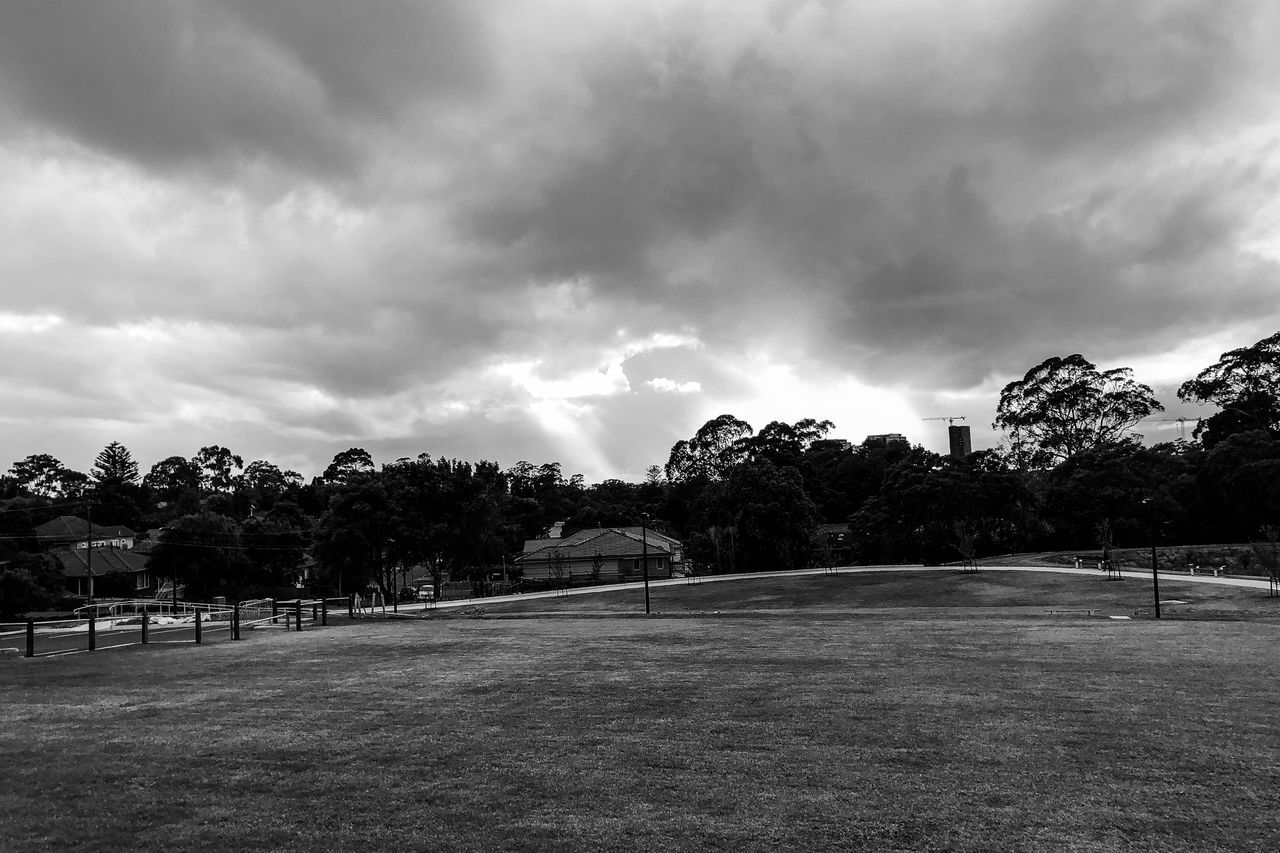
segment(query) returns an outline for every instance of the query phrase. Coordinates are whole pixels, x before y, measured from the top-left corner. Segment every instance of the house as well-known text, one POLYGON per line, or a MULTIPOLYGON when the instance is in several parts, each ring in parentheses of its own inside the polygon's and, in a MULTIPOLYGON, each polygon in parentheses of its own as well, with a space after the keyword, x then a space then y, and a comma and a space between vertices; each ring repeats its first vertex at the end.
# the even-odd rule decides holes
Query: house
POLYGON ((74 516, 60 516, 35 528, 36 539, 61 565, 68 592, 83 596, 119 596, 130 597, 153 591, 154 583, 147 565, 147 555, 142 552, 135 552, 136 533, 125 526, 92 524, 85 519, 74 516))
POLYGON ((646 550, 649 578, 671 577, 683 568, 682 546, 678 540, 650 529, 638 527, 593 528, 578 531, 566 537, 561 535, 563 524, 558 522, 544 538, 525 541, 522 555, 514 561, 525 579, 628 581, 640 580, 644 575, 646 550))
POLYGON ((91 542, 93 548, 113 548, 129 550, 134 547, 136 533, 128 528, 120 525, 98 525, 76 516, 60 516, 35 528, 36 540, 47 550, 60 547, 87 548, 91 542))
POLYGON ((91 553, 87 548, 65 548, 54 550, 51 555, 61 564, 68 592, 79 596, 132 597, 152 594, 156 587, 147 565, 149 557, 129 549, 114 547, 99 547, 95 546, 91 553))

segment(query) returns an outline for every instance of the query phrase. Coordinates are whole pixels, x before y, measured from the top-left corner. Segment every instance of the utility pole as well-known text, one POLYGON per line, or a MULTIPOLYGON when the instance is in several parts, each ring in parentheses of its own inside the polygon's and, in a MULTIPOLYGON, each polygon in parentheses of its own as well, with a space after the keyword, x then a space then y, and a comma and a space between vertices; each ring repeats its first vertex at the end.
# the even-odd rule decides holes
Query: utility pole
POLYGON ((91 502, 87 499, 85 505, 87 526, 86 535, 86 564, 88 580, 88 605, 94 605, 94 582, 92 562, 93 549, 92 538, 91 502))
POLYGON ((177 561, 171 558, 171 568, 173 589, 172 590, 172 615, 177 616, 178 596, 177 588, 178 584, 177 569, 177 561))
POLYGON ((642 546, 643 578, 645 594, 645 611, 647 615, 650 614, 650 602, 647 551, 647 513, 642 513, 642 546))

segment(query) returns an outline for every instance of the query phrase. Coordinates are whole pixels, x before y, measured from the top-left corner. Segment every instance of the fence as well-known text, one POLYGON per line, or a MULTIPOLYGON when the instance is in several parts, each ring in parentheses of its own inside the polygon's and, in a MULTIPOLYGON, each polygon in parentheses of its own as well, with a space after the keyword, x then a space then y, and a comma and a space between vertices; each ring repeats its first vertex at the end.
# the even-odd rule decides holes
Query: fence
POLYGON ((245 630, 265 629, 302 630, 305 623, 327 625, 331 604, 345 605, 350 614, 350 599, 280 600, 265 599, 222 605, 182 602, 175 605, 150 599, 106 602, 77 609, 77 619, 0 623, 0 651, 18 652, 25 657, 39 657, 157 643, 197 645, 222 639, 241 640, 245 630))

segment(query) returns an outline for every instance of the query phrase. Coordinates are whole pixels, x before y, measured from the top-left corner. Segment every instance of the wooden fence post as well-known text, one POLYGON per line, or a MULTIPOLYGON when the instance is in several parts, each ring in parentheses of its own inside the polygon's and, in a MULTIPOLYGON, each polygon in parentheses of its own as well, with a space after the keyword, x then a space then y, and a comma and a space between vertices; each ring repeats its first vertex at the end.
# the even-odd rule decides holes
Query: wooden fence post
POLYGON ((195 611, 195 644, 199 645, 202 641, 202 631, 201 612, 198 610, 195 611))
POLYGON ((35 635, 35 625, 34 620, 28 618, 26 626, 26 644, 25 657, 34 657, 35 635))
POLYGON ((302 602, 299 598, 295 603, 295 622, 297 631, 302 631, 302 602))
POLYGON ((327 626, 327 599, 322 598, 320 602, 321 624, 323 626, 327 626))
POLYGON ((356 595, 354 592, 349 595, 348 602, 348 612, 349 618, 355 619, 355 609, 356 595))
POLYGON ((238 601, 234 605, 231 617, 231 634, 233 640, 240 640, 240 605, 238 601))
POLYGON ((93 652, 96 648, 96 615, 91 613, 89 617, 88 630, 88 650, 93 652))
POLYGON ((148 625, 149 619, 148 615, 144 612, 141 622, 141 644, 148 644, 148 625))

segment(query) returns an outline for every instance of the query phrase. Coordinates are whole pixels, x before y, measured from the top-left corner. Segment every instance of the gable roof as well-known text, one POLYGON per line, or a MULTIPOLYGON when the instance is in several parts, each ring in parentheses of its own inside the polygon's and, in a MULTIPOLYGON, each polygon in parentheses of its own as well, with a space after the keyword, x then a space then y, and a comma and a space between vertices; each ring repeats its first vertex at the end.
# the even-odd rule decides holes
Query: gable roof
POLYGON ((37 540, 46 543, 82 541, 88 538, 99 540, 123 538, 130 538, 136 536, 134 531, 121 525, 105 525, 91 524, 81 517, 63 515, 36 527, 35 531, 37 540))
MULTIPOLYGON (((114 548, 93 548, 92 569, 95 577, 113 573, 136 574, 147 571, 147 557, 126 549, 114 548)), ((88 557, 89 549, 64 549, 53 552, 53 556, 61 563, 64 577, 85 577, 89 576, 88 557)))
POLYGON ((646 548, 654 555, 671 554, 680 546, 678 540, 647 530, 642 538, 641 528, 597 528, 578 531, 570 536, 557 539, 527 540, 524 544, 524 552, 515 561, 551 560, 556 552, 564 559, 592 558, 598 554, 603 558, 639 557, 646 548))

